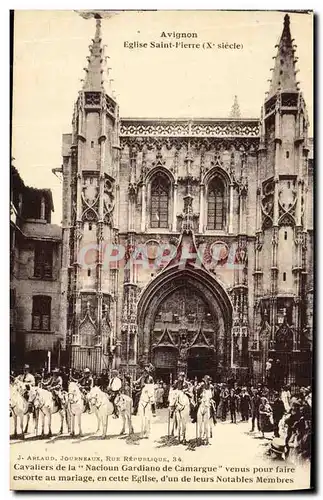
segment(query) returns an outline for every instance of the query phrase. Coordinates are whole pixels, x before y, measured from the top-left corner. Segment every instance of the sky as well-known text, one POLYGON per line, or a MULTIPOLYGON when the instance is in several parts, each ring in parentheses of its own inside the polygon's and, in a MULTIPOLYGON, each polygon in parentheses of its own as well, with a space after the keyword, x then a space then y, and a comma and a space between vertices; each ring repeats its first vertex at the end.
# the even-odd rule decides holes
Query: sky
MULTIPOLYGON (((236 94, 243 118, 258 117, 267 90, 279 39, 282 32, 284 13, 272 11, 238 12, 208 11, 124 11, 102 20, 102 36, 109 59, 111 85, 115 91, 121 117, 228 117, 236 94), (243 50, 210 49, 130 49, 125 47, 125 42, 179 41, 195 43, 206 41, 217 44, 224 42, 243 44, 243 50), (198 38, 176 39, 161 37, 161 32, 170 33, 174 32, 197 32, 198 38)), ((73 105, 82 86, 90 43, 95 31, 95 20, 86 20, 75 11, 29 11, 15 12, 14 41, 14 70, 12 152, 15 166, 28 186, 52 189, 55 209, 52 220, 59 225, 61 221, 61 183, 51 170, 61 166, 61 134, 71 132, 73 105)), ((312 16, 307 14, 290 13, 292 35, 296 44, 298 79, 307 105, 310 122, 313 123, 313 47, 312 16)))

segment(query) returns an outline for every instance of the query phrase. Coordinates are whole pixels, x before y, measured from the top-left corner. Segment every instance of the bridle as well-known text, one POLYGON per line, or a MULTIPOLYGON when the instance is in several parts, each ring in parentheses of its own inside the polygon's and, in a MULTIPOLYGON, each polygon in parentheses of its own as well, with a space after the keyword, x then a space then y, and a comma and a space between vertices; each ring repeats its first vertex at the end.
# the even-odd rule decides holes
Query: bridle
POLYGON ((38 409, 41 410, 45 405, 44 401, 42 401, 40 395, 36 388, 34 391, 34 396, 31 400, 29 395, 28 402, 26 403, 30 404, 34 404, 33 405, 35 409, 36 407, 35 403, 37 399, 39 403, 38 409), (42 402, 42 405, 41 403, 42 402))
POLYGON ((100 403, 99 404, 98 394, 93 395, 95 396, 91 396, 91 398, 89 398, 89 402, 98 409, 102 406, 102 399, 100 403))
POLYGON ((206 413, 207 409, 211 408, 212 404, 211 403, 211 397, 208 399, 205 395, 205 388, 202 393, 201 402, 200 400, 199 408, 201 413, 204 414, 206 413))
POLYGON ((185 394, 181 391, 180 391, 179 391, 175 398, 174 405, 175 411, 182 412, 186 406, 184 403, 180 402, 180 392, 184 395, 185 394))
POLYGON ((153 403, 153 397, 154 396, 150 395, 146 390, 145 393, 148 397, 148 399, 147 401, 143 399, 142 398, 143 394, 141 394, 140 400, 139 402, 145 411, 149 403, 151 406, 153 403))
POLYGON ((76 399, 76 392, 74 391, 72 392, 68 392, 67 397, 68 395, 68 402, 71 404, 77 404, 80 400, 81 399, 76 399))

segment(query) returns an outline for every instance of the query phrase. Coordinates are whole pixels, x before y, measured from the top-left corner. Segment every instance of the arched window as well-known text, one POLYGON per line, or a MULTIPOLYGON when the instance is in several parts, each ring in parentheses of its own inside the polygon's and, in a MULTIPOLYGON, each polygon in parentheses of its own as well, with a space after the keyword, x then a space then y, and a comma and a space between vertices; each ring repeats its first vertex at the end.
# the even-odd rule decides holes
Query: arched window
POLYGON ((32 320, 32 330, 50 330, 51 305, 51 297, 47 296, 43 296, 39 295, 33 297, 32 320))
POLYGON ((151 185, 151 195, 150 218, 150 226, 153 228, 168 228, 169 210, 169 201, 170 183, 168 179, 165 175, 159 174, 153 179, 151 185))
POLYGON ((210 183, 208 188, 207 211, 207 229, 212 230, 223 230, 225 222, 225 191, 223 182, 218 178, 214 178, 210 183))

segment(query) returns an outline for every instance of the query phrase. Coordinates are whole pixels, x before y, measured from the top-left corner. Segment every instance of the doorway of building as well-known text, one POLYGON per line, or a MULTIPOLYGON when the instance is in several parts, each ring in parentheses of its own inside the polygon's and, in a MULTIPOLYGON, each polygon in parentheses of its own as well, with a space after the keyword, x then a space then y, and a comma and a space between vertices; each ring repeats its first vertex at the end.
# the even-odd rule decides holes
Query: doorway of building
POLYGON ((173 382, 175 380, 177 364, 177 360, 178 352, 176 348, 168 346, 160 346, 154 349, 153 362, 155 369, 155 380, 162 380, 168 384, 173 382))
POLYGON ((190 380, 197 379, 199 382, 206 374, 213 378, 215 375, 215 370, 214 353, 213 349, 205 347, 194 347, 189 350, 189 354, 187 360, 187 375, 190 380))

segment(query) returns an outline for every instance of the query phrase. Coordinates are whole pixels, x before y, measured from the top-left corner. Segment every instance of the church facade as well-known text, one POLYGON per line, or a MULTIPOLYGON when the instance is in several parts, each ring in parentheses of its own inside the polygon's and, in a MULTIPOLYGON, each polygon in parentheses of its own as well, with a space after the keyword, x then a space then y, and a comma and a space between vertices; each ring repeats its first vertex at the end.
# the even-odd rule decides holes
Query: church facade
POLYGON ((120 118, 116 99, 104 90, 102 79, 105 59, 101 36, 101 20, 97 19, 83 87, 75 105, 71 134, 63 134, 63 250, 61 276, 61 334, 70 365, 78 369, 88 367, 95 372, 114 367, 134 375, 143 364, 153 363, 158 378, 176 377, 179 371, 185 371, 191 379, 208 374, 218 381, 234 376, 241 380, 263 381, 268 360, 281 364, 285 382, 308 383, 311 376, 313 289, 313 151, 305 102, 296 80, 295 55, 287 14, 275 60, 270 88, 258 119, 241 118, 236 99, 229 119, 152 119, 120 118))

